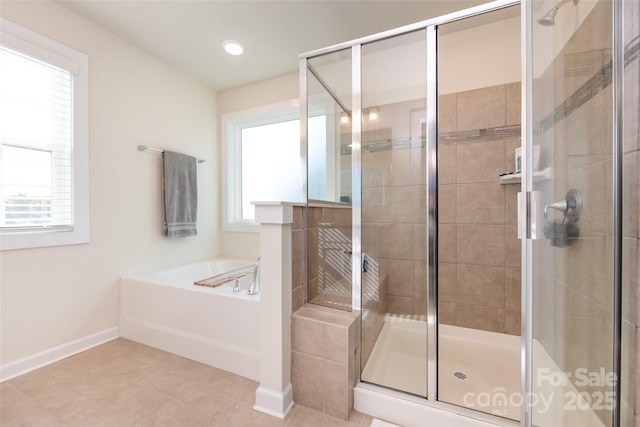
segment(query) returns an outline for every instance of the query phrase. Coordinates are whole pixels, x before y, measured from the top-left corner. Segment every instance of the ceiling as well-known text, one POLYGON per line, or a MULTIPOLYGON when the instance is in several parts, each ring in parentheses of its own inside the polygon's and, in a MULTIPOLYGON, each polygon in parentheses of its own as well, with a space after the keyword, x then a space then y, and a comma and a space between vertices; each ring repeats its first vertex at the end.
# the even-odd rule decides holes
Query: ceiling
POLYGON ((60 0, 58 3, 126 40, 217 90, 223 90, 291 73, 297 72, 299 54, 427 19, 480 4, 487 0, 291 0, 287 1, 267 0, 250 1, 208 0, 195 1, 187 0, 109 0, 60 0), (222 50, 222 42, 229 39, 237 40, 245 46, 245 54, 233 57, 222 50))

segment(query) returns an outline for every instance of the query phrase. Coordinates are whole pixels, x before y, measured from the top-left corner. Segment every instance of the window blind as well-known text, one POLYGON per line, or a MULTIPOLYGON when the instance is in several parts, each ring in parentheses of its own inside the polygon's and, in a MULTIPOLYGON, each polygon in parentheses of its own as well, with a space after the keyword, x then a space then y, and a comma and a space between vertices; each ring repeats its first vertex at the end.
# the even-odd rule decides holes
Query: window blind
POLYGON ((0 227, 6 229, 32 227, 73 227, 73 180, 72 159, 73 145, 72 76, 70 72, 4 47, 0 48, 0 227))

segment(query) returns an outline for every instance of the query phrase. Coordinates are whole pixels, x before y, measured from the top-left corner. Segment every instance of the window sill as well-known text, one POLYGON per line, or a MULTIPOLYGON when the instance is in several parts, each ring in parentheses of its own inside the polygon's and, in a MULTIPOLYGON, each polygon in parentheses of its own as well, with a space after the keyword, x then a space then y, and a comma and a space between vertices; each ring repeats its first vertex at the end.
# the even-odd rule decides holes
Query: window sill
POLYGON ((19 231, 15 229, 0 232, 0 251, 59 246, 89 243, 89 230, 88 225, 85 227, 68 227, 46 228, 23 230, 19 231))
POLYGON ((73 231, 73 226, 49 226, 39 227, 35 226, 33 227, 17 227, 13 228, 9 227, 1 228, 0 231, 0 236, 15 235, 34 234, 38 233, 57 232, 64 232, 73 231))
POLYGON ((223 224, 223 232, 240 232, 255 233, 259 233, 260 229, 260 224, 253 221, 242 221, 244 222, 227 223, 223 224))

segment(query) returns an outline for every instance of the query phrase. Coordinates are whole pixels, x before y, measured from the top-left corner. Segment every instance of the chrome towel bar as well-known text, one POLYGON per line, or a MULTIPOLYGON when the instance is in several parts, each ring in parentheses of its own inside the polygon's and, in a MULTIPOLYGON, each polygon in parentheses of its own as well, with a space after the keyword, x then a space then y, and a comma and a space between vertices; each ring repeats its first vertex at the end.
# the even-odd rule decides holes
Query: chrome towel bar
MULTIPOLYGON (((165 151, 162 149, 155 148, 144 145, 138 145, 137 147, 138 151, 145 151, 147 150, 154 151, 162 153, 165 151)), ((200 158, 196 158, 197 162, 197 163, 201 163, 205 162, 205 160, 200 158)))

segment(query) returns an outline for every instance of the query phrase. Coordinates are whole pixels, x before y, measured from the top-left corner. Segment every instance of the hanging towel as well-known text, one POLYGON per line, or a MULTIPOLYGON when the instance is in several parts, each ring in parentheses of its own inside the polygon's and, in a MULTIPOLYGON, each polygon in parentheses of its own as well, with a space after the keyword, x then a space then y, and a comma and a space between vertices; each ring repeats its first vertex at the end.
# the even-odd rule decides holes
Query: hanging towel
POLYGON ((164 150, 163 156, 163 188, 164 192, 163 215, 163 230, 165 235, 169 237, 197 236, 196 222, 197 216, 197 163, 195 157, 164 150))

